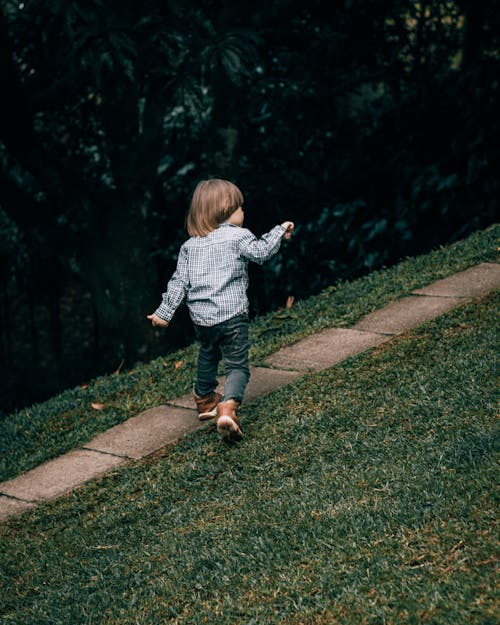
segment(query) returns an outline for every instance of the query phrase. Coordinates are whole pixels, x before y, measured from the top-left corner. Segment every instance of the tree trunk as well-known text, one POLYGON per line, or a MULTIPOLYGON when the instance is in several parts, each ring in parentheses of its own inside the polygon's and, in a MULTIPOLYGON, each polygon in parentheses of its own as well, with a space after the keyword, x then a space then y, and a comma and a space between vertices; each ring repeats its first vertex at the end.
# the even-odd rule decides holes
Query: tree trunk
POLYGON ((31 349, 33 361, 38 365, 40 357, 39 345, 37 328, 35 311, 33 303, 36 301, 35 294, 31 280, 31 276, 33 275, 33 269, 30 267, 29 275, 26 276, 26 291, 28 298, 28 312, 30 329, 31 349))
POLYGON ((482 39, 483 37, 483 27, 487 13, 487 3, 478 2, 477 0, 468 0, 464 2, 465 24, 465 38, 463 64, 463 69, 469 69, 477 63, 480 59, 482 39))
POLYGON ((60 304, 61 304, 60 286, 54 274, 53 279, 53 286, 48 295, 50 335, 50 342, 56 368, 58 384, 61 384, 63 371, 62 333, 61 314, 60 304))

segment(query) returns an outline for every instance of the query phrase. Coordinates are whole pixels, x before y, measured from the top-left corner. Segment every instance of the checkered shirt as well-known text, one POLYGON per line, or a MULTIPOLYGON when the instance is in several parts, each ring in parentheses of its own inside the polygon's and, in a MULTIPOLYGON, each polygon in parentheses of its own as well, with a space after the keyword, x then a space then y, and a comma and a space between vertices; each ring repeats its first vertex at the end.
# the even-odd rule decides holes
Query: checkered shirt
POLYGON ((262 264, 278 252, 286 228, 279 225, 258 239, 248 229, 236 226, 226 222, 204 237, 191 237, 180 248, 176 270, 168 283, 166 292, 162 296, 162 302, 154 314, 169 322, 185 297, 191 318, 196 325, 212 326, 248 311, 248 261, 262 264))

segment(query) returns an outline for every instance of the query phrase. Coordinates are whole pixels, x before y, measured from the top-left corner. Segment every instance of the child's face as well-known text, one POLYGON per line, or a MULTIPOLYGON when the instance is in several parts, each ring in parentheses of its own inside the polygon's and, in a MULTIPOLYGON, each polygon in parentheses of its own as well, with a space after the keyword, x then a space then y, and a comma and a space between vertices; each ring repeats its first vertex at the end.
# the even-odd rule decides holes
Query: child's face
POLYGON ((235 210, 227 220, 228 223, 241 227, 243 223, 244 219, 244 212, 241 206, 236 211, 235 210))

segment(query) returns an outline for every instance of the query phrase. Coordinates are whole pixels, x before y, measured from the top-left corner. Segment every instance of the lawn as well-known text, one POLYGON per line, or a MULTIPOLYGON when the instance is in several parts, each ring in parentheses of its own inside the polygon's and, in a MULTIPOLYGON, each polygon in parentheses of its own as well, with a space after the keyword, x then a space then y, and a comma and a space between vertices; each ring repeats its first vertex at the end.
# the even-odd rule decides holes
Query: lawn
POLYGON ((497 385, 497 321, 499 294, 494 294, 463 306, 380 347, 351 358, 324 372, 311 374, 242 410, 245 438, 239 445, 225 446, 210 428, 197 431, 163 454, 123 467, 67 496, 11 520, 0 528, 1 624, 188 625, 207 623, 212 625, 441 624, 498 624, 495 564, 498 552, 497 503, 498 466, 497 385))
MULTIPOLYGON (((0 481, 11 478, 65 452, 83 445, 98 434, 148 408, 156 406, 190 391, 193 381, 197 349, 195 345, 146 364, 139 364, 132 370, 99 378, 81 386, 67 391, 48 401, 11 414, 0 422, 0 481)), ((392 267, 374 272, 355 281, 335 284, 318 295, 302 301, 296 293, 296 302, 291 311, 272 313, 254 319, 251 325, 251 360, 254 365, 261 364, 264 357, 283 346, 309 334, 330 326, 345 327, 353 324, 367 313, 434 281, 481 262, 497 261, 500 225, 495 225, 483 231, 478 231, 466 239, 419 257, 406 259, 392 267)))

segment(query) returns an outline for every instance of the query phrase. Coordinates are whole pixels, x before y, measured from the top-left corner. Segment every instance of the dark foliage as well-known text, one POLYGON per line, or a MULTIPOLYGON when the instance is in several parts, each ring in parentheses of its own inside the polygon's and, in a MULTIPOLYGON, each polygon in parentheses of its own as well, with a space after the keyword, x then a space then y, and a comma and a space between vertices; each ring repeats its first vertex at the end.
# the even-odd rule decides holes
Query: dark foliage
POLYGON ((28 3, 4 2, 0 28, 1 78, 5 94, 0 122, 0 312, 1 412, 48 396, 60 389, 185 344, 193 338, 185 309, 179 311, 171 328, 159 338, 147 324, 144 316, 155 308, 175 263, 178 247, 185 238, 183 222, 191 191, 199 179, 212 175, 233 179, 244 191, 247 225, 259 235, 284 218, 298 222, 296 238, 274 262, 252 271, 251 298, 253 315, 281 306, 289 293, 302 298, 338 281, 351 278, 462 237, 494 221, 498 199, 499 2, 443 1, 311 2, 287 1, 236 3, 211 0, 200 2, 35 1, 28 3))

